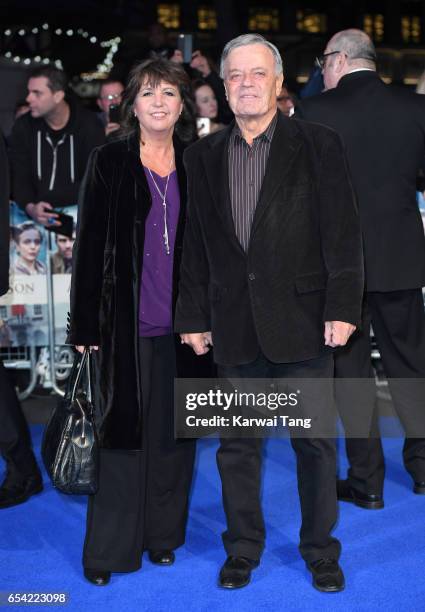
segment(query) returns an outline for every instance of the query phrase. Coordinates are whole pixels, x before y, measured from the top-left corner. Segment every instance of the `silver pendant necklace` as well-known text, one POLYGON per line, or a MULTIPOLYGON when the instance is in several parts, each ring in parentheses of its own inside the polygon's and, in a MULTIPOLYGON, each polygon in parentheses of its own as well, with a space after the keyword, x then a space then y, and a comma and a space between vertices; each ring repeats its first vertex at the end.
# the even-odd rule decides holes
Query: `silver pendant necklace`
POLYGON ((166 254, 169 255, 170 251, 169 238, 167 220, 167 204, 166 199, 169 181, 171 174, 171 170, 173 163, 174 159, 174 155, 172 155, 170 163, 169 172, 167 176, 166 184, 164 194, 160 189, 157 183, 154 178, 152 172, 148 166, 148 171, 162 201, 164 221, 164 230, 163 237, 166 254))

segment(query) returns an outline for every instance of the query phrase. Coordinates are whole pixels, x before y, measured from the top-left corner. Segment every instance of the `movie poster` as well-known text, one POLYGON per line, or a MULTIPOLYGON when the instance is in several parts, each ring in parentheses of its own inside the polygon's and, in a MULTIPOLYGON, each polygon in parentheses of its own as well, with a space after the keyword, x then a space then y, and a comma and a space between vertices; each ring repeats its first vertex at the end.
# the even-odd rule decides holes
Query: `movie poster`
POLYGON ((54 305, 54 317, 55 345, 65 344, 67 318, 72 267, 72 252, 75 238, 77 206, 64 207, 63 212, 72 216, 74 220, 73 237, 51 232, 31 219, 13 202, 10 211, 10 277, 8 293, 0 298, 0 348, 24 346, 48 346, 48 303, 51 298, 54 305), (53 286, 53 295, 49 296, 47 271, 50 264, 53 286))

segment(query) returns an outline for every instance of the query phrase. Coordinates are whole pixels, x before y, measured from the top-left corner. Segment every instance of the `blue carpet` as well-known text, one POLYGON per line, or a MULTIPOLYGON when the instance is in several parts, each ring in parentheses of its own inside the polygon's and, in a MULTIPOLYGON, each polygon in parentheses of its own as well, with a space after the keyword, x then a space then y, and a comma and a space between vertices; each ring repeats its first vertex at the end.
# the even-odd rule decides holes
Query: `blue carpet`
MULTIPOLYGON (((384 511, 365 511, 348 504, 341 504, 339 521, 335 533, 343 543, 342 565, 346 578, 346 590, 338 594, 321 594, 311 587, 311 579, 297 551, 298 532, 300 520, 296 486, 294 457, 287 440, 269 440, 266 445, 264 468, 264 506, 267 529, 267 546, 260 566, 253 574, 252 584, 246 589, 229 592, 216 588, 217 571, 224 559, 220 536, 224 523, 220 497, 220 485, 215 463, 216 440, 199 441, 198 455, 186 545, 177 551, 176 564, 170 568, 158 568, 145 559, 141 571, 131 574, 115 574, 107 588, 93 587, 82 578, 81 557, 85 518, 85 498, 63 496, 55 491, 45 476, 45 491, 23 505, 0 511, 0 591, 67 592, 71 601, 64 609, 90 612, 100 609, 115 611, 230 611, 278 610, 297 611, 365 611, 369 610, 402 611, 425 610, 425 538, 424 519, 425 497, 412 494, 410 479, 401 464, 401 439, 384 440, 387 468, 384 511)), ((35 449, 39 451, 42 426, 32 426, 35 449)), ((14 609, 46 609, 39 606, 15 606, 14 609)), ((345 474, 345 460, 341 452, 343 470, 345 474)))

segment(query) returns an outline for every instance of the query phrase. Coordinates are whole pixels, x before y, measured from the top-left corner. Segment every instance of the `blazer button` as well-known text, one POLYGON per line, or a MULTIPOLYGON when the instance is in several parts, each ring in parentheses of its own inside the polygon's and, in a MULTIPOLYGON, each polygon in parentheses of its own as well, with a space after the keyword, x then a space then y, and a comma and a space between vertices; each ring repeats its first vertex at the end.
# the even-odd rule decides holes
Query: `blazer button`
POLYGON ((248 277, 250 281, 256 280, 254 279, 256 278, 254 273, 249 273, 248 277))

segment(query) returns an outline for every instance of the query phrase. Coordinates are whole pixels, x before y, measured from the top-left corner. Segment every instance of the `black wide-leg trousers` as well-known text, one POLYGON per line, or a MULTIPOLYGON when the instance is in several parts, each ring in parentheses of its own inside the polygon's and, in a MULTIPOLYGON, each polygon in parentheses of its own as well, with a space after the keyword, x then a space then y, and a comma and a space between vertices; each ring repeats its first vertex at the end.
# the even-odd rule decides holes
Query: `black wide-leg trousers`
POLYGON ((15 390, 6 370, 0 359, 0 453, 6 462, 6 467, 8 480, 18 482, 24 480, 28 477, 38 473, 38 469, 34 454, 31 447, 31 439, 28 426, 15 390))
POLYGON ((174 337, 170 335, 151 338, 140 338, 141 385, 143 404, 143 451, 102 449, 100 459, 100 478, 98 494, 89 497, 88 505, 86 533, 83 555, 83 564, 85 568, 116 572, 130 572, 140 568, 144 549, 160 550, 177 548, 184 543, 188 509, 188 503, 195 453, 195 440, 174 440, 174 415, 173 391, 176 366, 175 359, 174 337))
MULTIPOLYGON (((265 529, 261 503, 261 471, 263 438, 221 438, 217 461, 222 483, 223 504, 226 516, 227 528, 222 537, 227 556, 243 556, 257 560, 261 557, 265 541, 265 529)), ((298 486, 302 518, 299 549, 303 558, 308 562, 323 558, 339 558, 341 547, 339 541, 330 535, 337 519, 335 438, 301 437, 291 436, 291 444, 296 454, 298 486)), ((218 366, 219 377, 232 379, 245 378, 300 378, 323 379, 314 412, 324 421, 331 421, 333 417, 333 355, 292 364, 274 364, 261 355, 251 364, 231 367, 218 366)))
MULTIPOLYGON (((370 385, 363 387, 363 396, 360 402, 358 392, 354 395, 342 392, 337 401, 338 409, 346 431, 346 448, 349 464, 348 478, 351 485, 365 493, 382 495, 384 476, 384 459, 376 411, 375 387, 371 359, 370 329, 372 325, 389 385, 394 407, 406 434, 403 450, 403 460, 406 469, 414 481, 425 481, 425 313, 421 288, 403 291, 367 293, 361 330, 355 332, 346 347, 338 350, 335 356, 335 376, 340 379, 370 378, 370 385), (356 415, 357 422, 362 419, 371 435, 363 437, 351 437, 352 415, 356 415)), ((337 382, 337 389, 343 392, 344 387, 337 382)))

